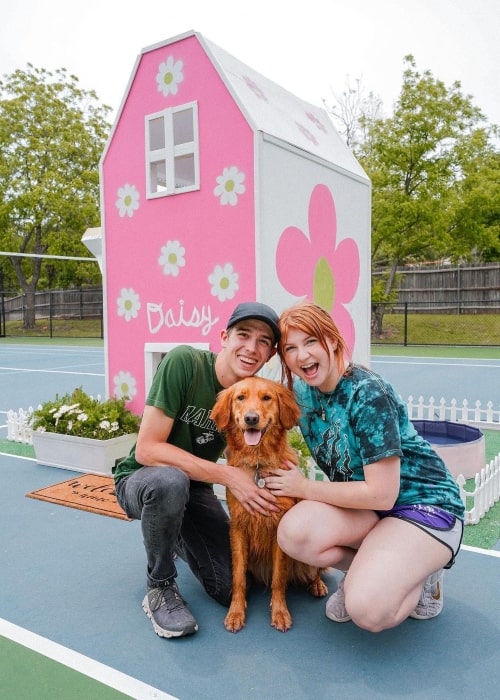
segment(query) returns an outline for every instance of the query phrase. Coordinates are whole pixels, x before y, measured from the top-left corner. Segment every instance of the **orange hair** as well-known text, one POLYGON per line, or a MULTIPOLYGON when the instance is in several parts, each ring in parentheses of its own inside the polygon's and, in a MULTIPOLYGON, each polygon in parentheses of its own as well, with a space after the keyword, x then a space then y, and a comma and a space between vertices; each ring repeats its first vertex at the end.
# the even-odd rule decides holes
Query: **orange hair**
POLYGON ((335 357, 335 362, 339 375, 343 374, 346 356, 350 356, 350 351, 338 328, 329 314, 320 306, 309 301, 302 301, 290 307, 281 313, 278 325, 281 332, 281 338, 278 344, 278 351, 282 365, 282 379, 291 389, 292 385, 292 374, 284 360, 284 348, 287 343, 288 334, 291 329, 295 329, 318 339, 324 350, 329 354, 330 350, 326 340, 336 344, 335 357))

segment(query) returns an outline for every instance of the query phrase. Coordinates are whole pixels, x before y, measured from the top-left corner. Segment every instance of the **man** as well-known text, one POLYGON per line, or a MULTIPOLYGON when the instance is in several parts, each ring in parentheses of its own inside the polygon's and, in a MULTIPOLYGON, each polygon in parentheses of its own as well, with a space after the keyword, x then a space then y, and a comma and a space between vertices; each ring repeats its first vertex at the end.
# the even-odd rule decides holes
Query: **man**
POLYGON ((266 489, 258 488, 252 479, 241 470, 217 462, 225 447, 224 439, 209 416, 218 392, 243 378, 255 375, 275 353, 280 334, 277 313, 266 304, 245 301, 236 307, 221 335, 221 351, 217 354, 180 345, 167 354, 160 364, 148 394, 135 449, 116 467, 115 480, 117 500, 130 518, 140 519, 147 558, 147 591, 142 606, 160 637, 177 637, 197 632, 198 626, 181 595, 175 580, 177 573, 174 560, 177 553, 184 559, 210 596, 224 605, 229 605, 231 594, 231 559, 229 541, 228 515, 213 491, 213 482, 228 487, 248 512, 266 514, 277 510, 274 496, 266 489))

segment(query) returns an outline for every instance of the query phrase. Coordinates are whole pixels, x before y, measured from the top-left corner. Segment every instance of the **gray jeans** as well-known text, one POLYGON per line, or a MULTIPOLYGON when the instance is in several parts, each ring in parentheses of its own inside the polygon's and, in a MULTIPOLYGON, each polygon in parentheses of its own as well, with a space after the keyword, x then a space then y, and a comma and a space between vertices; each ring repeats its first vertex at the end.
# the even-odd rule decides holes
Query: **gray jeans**
POLYGON ((130 475, 121 479, 115 489, 117 500, 129 518, 141 520, 142 533, 147 557, 147 586, 154 587, 165 585, 167 580, 177 575, 173 554, 177 553, 185 560, 208 594, 223 605, 229 605, 231 596, 231 557, 230 553, 228 515, 214 493, 211 484, 192 481, 180 470, 174 467, 142 467, 130 475))

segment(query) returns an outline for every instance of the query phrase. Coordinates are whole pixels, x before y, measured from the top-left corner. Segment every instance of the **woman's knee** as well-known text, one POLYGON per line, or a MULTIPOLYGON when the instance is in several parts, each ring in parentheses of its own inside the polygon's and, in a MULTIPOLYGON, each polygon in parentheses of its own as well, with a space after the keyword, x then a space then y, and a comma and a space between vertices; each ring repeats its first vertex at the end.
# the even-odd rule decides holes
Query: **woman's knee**
POLYGON ((277 540, 280 547, 285 553, 297 559, 297 554, 307 548, 309 541, 309 535, 300 517, 296 517, 296 514, 292 512, 293 509, 285 514, 278 525, 277 536, 277 540))
POLYGON ((345 606, 354 623, 359 627, 365 630, 375 633, 394 627, 402 621, 399 617, 397 608, 393 604, 394 601, 386 600, 380 591, 372 590, 366 585, 366 581, 359 584, 346 582, 344 587, 345 599, 345 606))

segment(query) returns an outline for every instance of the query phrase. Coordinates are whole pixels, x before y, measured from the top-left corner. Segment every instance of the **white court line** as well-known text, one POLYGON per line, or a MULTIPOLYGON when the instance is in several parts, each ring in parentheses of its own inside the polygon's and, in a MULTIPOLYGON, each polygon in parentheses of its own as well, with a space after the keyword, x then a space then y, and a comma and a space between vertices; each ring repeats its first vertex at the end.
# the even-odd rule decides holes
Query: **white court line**
POLYGON ((438 361, 432 361, 428 362, 422 361, 415 361, 409 357, 404 360, 395 357, 394 359, 376 360, 372 358, 371 360, 371 364, 399 364, 404 365, 404 364, 447 367, 464 367, 489 368, 496 369, 500 368, 500 363, 491 365, 489 364, 473 364, 465 360, 461 362, 438 361))
POLYGON ((74 375, 104 377, 104 373, 94 373, 90 372, 62 370, 56 369, 39 369, 17 368, 10 367, 0 366, 0 371, 8 371, 14 374, 17 373, 36 373, 59 374, 69 374, 74 375))
POLYGON ((147 684, 90 658, 0 618, 0 635, 49 658, 131 697, 138 700, 179 700, 174 696, 166 693, 147 684))
POLYGON ((465 545, 461 545, 460 549, 462 549, 471 552, 495 557, 500 558, 500 551, 494 550, 489 550, 465 545))

